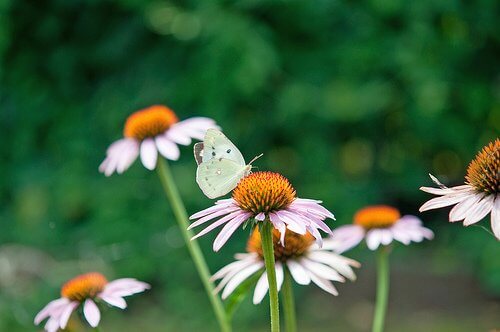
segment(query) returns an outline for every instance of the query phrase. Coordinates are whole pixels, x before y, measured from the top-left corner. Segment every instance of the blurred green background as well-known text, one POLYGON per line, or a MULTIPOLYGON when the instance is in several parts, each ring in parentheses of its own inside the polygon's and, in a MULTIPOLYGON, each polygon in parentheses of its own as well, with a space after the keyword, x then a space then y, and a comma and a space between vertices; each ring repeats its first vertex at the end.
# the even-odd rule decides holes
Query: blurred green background
MULTIPOLYGON (((461 184, 468 163, 481 147, 498 136, 500 130, 499 1, 372 0, 222 1, 59 0, 31 1, 0 0, 0 153, 0 331, 36 331, 31 319, 49 301, 59 296, 60 284, 79 273, 97 269, 111 278, 130 276, 152 283, 154 290, 130 299, 128 311, 108 310, 102 321, 104 331, 214 331, 218 328, 155 173, 146 171, 138 161, 124 175, 105 178, 97 169, 109 144, 120 137, 126 116, 136 110, 159 102, 171 106, 181 119, 199 115, 215 118, 248 159, 262 152, 265 156, 256 163, 259 169, 279 171, 290 179, 301 197, 321 199, 338 217, 334 225, 349 223, 355 210, 367 204, 384 203, 398 206, 403 213, 418 214, 418 207, 431 196, 417 190, 422 185, 430 185, 429 171, 448 185, 461 184)), ((436 234, 436 240, 408 247, 398 246, 392 256, 392 290, 386 331, 487 331, 500 326, 500 244, 481 228, 448 223, 446 209, 419 215, 436 234)), ((362 247, 346 254, 364 263, 357 282, 339 286, 340 296, 335 298, 313 287, 296 287, 300 331, 368 331, 371 322, 375 280, 371 253, 362 247)), ((211 204, 197 187, 191 147, 183 147, 180 161, 171 164, 190 214, 211 204)), ((236 312, 235 331, 267 331, 268 304, 253 306, 247 298, 236 312)), ((217 255, 210 250, 214 234, 202 238, 201 243, 213 272, 231 261, 233 253, 244 251, 247 231, 239 231, 217 255)), ((489 218, 480 223, 489 228, 489 218)))

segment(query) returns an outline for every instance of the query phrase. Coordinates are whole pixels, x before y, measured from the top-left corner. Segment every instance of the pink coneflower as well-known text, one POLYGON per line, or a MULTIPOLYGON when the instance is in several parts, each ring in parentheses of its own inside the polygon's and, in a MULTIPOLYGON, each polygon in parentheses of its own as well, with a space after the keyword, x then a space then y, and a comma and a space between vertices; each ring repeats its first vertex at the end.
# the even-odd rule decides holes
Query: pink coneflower
POLYGON ((218 128, 214 120, 203 117, 195 117, 183 121, 179 121, 175 113, 168 107, 161 105, 155 105, 136 112, 129 116, 125 123, 124 132, 124 138, 115 142, 108 148, 105 159, 99 167, 99 171, 109 176, 116 171, 119 175, 129 168, 139 155, 143 165, 148 169, 152 170, 156 167, 158 152, 166 158, 172 160, 178 160, 180 153, 177 144, 186 145, 190 144, 192 138, 202 140, 207 129, 212 128, 218 128))
POLYGON ((454 205, 449 214, 449 221, 454 222, 463 220, 464 227, 477 223, 485 217, 491 212, 491 228, 496 238, 500 240, 500 200, 499 196, 500 190, 500 139, 497 138, 495 141, 484 147, 470 163, 467 170, 466 180, 466 184, 449 188, 443 185, 438 179, 431 175, 431 178, 440 188, 424 187, 419 188, 425 192, 440 196, 430 200, 421 206, 420 212, 454 205))
POLYGON ((431 230, 422 226, 422 221, 417 217, 410 215, 401 216, 398 210, 389 206, 381 205, 366 207, 358 211, 354 217, 354 221, 352 225, 346 225, 336 228, 330 238, 325 241, 325 248, 334 250, 341 253, 354 247, 365 239, 369 249, 375 250, 381 245, 389 245, 394 239, 406 245, 412 242, 420 242, 424 239, 432 239, 434 235, 431 230))
POLYGON ((123 297, 132 295, 143 291, 150 288, 149 284, 130 278, 119 279, 109 282, 101 273, 92 272, 75 277, 64 284, 61 290, 61 298, 52 301, 45 306, 35 317, 34 322, 37 325, 47 318, 48 318, 44 328, 48 332, 55 332, 59 329, 64 329, 73 311, 77 310, 79 306, 83 305, 83 315, 89 324, 93 327, 97 327, 100 320, 100 311, 95 301, 103 301, 110 305, 123 309, 127 306, 123 297))
MULTIPOLYGON (((338 292, 331 281, 345 282, 345 278, 355 281, 356 277, 352 268, 361 266, 358 262, 318 247, 314 242, 314 237, 309 233, 302 235, 287 230, 285 245, 281 244, 279 230, 273 229, 273 238, 275 262, 275 269, 277 278, 278 290, 281 289, 284 278, 285 269, 289 271, 293 279, 300 285, 307 285, 312 282, 330 294, 338 295, 338 292)), ((268 291, 268 280, 265 272, 261 236, 256 226, 247 244, 247 253, 235 254, 236 261, 229 264, 213 275, 212 279, 217 280, 221 279, 216 290, 222 290, 222 298, 226 299, 240 284, 257 273, 260 275, 255 288, 253 299, 254 304, 260 303, 268 291)))
POLYGON ((269 221, 281 234, 280 241, 284 244, 286 229, 302 235, 310 232, 321 246, 322 239, 318 229, 331 234, 330 228, 323 222, 327 218, 335 219, 333 214, 320 205, 321 201, 297 198, 295 191, 287 179, 278 173, 270 172, 255 172, 242 179, 233 191, 232 198, 217 201, 214 206, 192 215, 189 219, 198 219, 188 228, 196 227, 216 218, 222 217, 197 234, 194 238, 204 235, 219 226, 225 225, 214 241, 213 247, 214 251, 218 251, 236 230, 247 221, 264 222, 269 221))

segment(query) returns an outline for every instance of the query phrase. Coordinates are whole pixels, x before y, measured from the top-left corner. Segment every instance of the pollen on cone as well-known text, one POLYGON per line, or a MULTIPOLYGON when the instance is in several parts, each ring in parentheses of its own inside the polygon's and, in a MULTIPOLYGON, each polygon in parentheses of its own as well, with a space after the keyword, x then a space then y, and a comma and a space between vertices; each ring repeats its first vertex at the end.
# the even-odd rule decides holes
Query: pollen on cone
POLYGON ((497 138, 494 142, 491 142, 480 151, 468 166, 466 178, 467 182, 478 191, 485 192, 489 194, 495 194, 500 192, 500 139, 497 138))
MULTIPOLYGON (((278 261, 285 261, 290 258, 294 258, 302 255, 315 241, 314 237, 308 232, 303 235, 287 230, 286 230, 284 247, 280 242, 280 233, 277 229, 273 229, 273 240, 275 260, 278 261)), ((257 227, 255 227, 247 243, 247 251, 256 253, 263 257, 261 238, 260 233, 257 227)))
POLYGON ((165 132, 169 127, 178 121, 176 114, 168 107, 161 105, 154 105, 142 110, 140 110, 132 114, 127 118, 124 129, 124 137, 134 138, 138 140, 142 140, 149 137, 154 137, 165 132))
POLYGON ((82 274, 70 280, 64 284, 61 290, 61 295, 73 301, 77 301, 81 302, 88 298, 93 298, 99 293, 103 290, 108 281, 102 274, 95 272, 90 273, 82 274))
POLYGON ((391 226, 397 222, 401 217, 400 213, 397 209, 390 206, 382 205, 377 206, 369 206, 359 210, 354 217, 354 224, 360 225, 366 229, 379 228, 386 228, 391 226))
POLYGON ((257 214, 262 212, 266 213, 286 208, 295 198, 295 190, 287 179, 283 176, 277 173, 271 172, 255 172, 246 177, 241 180, 233 191, 232 197, 242 209, 257 214))

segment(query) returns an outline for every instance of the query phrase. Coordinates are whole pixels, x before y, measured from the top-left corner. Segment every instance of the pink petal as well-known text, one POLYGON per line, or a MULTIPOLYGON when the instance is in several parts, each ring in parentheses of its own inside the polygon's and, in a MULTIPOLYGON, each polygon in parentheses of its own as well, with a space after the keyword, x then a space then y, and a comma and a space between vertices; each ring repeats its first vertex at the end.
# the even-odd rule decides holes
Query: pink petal
POLYGON ((329 266, 316 262, 305 257, 300 260, 300 264, 308 270, 312 272, 316 275, 324 279, 335 281, 344 282, 345 280, 338 272, 329 266))
POLYGON ((94 328, 98 326, 100 319, 100 312, 97 306, 91 299, 87 299, 84 304, 84 308, 83 309, 84 315, 89 324, 94 328))
POLYGON ((253 304, 259 304, 263 299, 267 293, 269 288, 268 286, 268 282, 267 275, 264 270, 264 272, 258 280, 258 281, 255 288, 253 298, 253 304))
POLYGON ((188 228, 188 230, 194 228, 207 222, 213 219, 224 215, 228 215, 233 214, 237 212, 242 212, 239 207, 235 206, 231 206, 228 208, 220 209, 217 211, 211 214, 205 216, 192 223, 188 228))
POLYGON ((66 306, 71 301, 66 298, 59 298, 48 303, 36 316, 34 320, 35 325, 37 325, 41 323, 44 319, 50 316, 55 312, 60 312, 60 309, 66 306))
POLYGON ((155 143, 153 139, 149 138, 147 138, 141 143, 140 150, 140 156, 142 164, 148 169, 151 170, 155 169, 157 160, 157 151, 155 143))
POLYGON ((365 231, 362 226, 354 225, 346 225, 334 229, 331 236, 325 240, 324 248, 332 250, 338 253, 342 253, 358 245, 363 239, 365 235, 365 231))
POLYGON ((311 271, 309 272, 312 282, 314 283, 319 287, 329 293, 336 296, 338 295, 338 292, 331 282, 328 280, 320 277, 315 274, 315 273, 311 271))
POLYGON ((155 138, 156 146, 159 152, 166 158, 172 160, 178 160, 178 159, 180 155, 180 151, 177 145, 162 135, 160 135, 155 138))
POLYGON ((307 272, 301 264, 292 259, 288 259, 290 260, 287 260, 286 264, 291 275, 296 282, 301 285, 308 285, 311 281, 309 274, 307 272))
POLYGON ((221 296, 223 298, 221 299, 226 299, 238 286, 256 272, 261 268, 261 265, 253 264, 241 270, 231 278, 231 279, 227 284, 221 296))
POLYGON ((226 243, 231 236, 241 225, 247 218, 240 218, 236 217, 236 218, 226 224, 216 238, 213 244, 213 250, 216 252, 226 243))
POLYGON ((231 198, 230 200, 232 201, 219 204, 217 204, 213 206, 198 212, 189 217, 190 220, 197 219, 199 218, 210 214, 227 208, 231 206, 236 206, 231 198))
POLYGON ((79 306, 79 302, 73 301, 74 302, 69 303, 62 312, 59 319, 59 326, 62 328, 60 329, 65 329, 65 328, 70 317, 73 311, 79 306))
POLYGON ((382 237, 381 239, 381 234, 379 229, 373 229, 369 231, 368 231, 366 236, 366 240, 368 248, 371 250, 375 250, 379 247, 382 237))
POLYGON ((127 306, 126 302, 123 298, 118 296, 104 295, 100 295, 99 297, 104 301, 113 306, 117 307, 121 309, 125 309, 127 306))
POLYGON ((450 211, 449 216, 449 220, 452 222, 462 220, 466 217, 469 210, 481 200, 484 196, 483 194, 471 194, 465 199, 459 203, 450 211))
POLYGON ((459 194, 440 196, 442 197, 437 197, 430 200, 423 204, 419 209, 420 212, 426 211, 428 210, 435 209, 448 206, 453 205, 462 201, 466 198, 472 194, 469 192, 463 192, 459 194))
POLYGON ((470 209, 467 213, 467 215, 464 221, 464 226, 468 226, 478 222, 486 216, 490 212, 493 207, 494 203, 494 195, 490 195, 484 198, 470 209))
POLYGON ((182 129, 182 127, 177 127, 174 125, 165 133, 165 137, 174 142, 178 144, 185 145, 190 145, 192 140, 191 140, 190 136, 185 133, 182 129))
POLYGON ((250 216, 250 214, 245 212, 240 211, 236 211, 212 223, 200 232, 193 237, 192 236, 192 240, 193 240, 206 234, 216 228, 226 223, 228 223, 244 221, 250 216))
POLYGON ((491 227, 493 232, 498 240, 500 240, 500 197, 497 196, 495 199, 491 214, 491 227))
POLYGON ((262 212, 258 213, 255 217, 255 219, 261 221, 265 220, 265 214, 262 212))

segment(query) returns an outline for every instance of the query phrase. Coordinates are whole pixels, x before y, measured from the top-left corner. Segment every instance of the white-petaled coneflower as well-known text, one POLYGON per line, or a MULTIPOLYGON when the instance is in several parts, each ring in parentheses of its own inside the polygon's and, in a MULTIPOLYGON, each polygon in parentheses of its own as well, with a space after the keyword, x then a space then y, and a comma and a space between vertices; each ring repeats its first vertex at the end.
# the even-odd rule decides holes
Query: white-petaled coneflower
POLYGON ((424 239, 432 239, 434 235, 431 230, 422 226, 422 221, 417 217, 410 215, 401 216, 400 212, 395 208, 383 205, 377 206, 369 206, 362 209, 357 212, 354 217, 353 224, 339 227, 334 230, 332 236, 325 240, 324 247, 335 251, 341 253, 354 247, 365 239, 369 249, 375 250, 381 245, 389 245, 394 239, 406 245, 412 242, 420 242, 424 239))
POLYGON ((113 306, 123 309, 127 306, 123 297, 132 295, 143 291, 150 288, 149 284, 130 278, 119 279, 109 282, 101 273, 93 272, 77 276, 64 284, 61 290, 61 298, 49 302, 35 317, 34 322, 37 325, 47 318, 48 318, 44 328, 48 332, 55 332, 60 329, 65 329, 71 314, 81 306, 83 306, 83 315, 91 327, 97 327, 100 321, 101 314, 96 302, 101 301, 113 306))
MULTIPOLYGON (((293 279, 300 285, 307 285, 312 282, 330 294, 338 295, 338 292, 331 281, 345 282, 345 278, 355 281, 356 277, 352 267, 359 267, 360 263, 321 248, 315 244, 314 237, 309 233, 302 235, 286 230, 286 239, 284 247, 280 241, 280 232, 274 228, 273 237, 275 264, 278 290, 281 289, 284 277, 284 268, 288 270, 293 279)), ((235 254, 236 260, 221 269, 213 275, 212 280, 221 280, 217 287, 217 291, 222 290, 222 299, 226 298, 243 282, 257 273, 260 275, 256 285, 253 297, 253 304, 259 304, 268 292, 268 280, 265 272, 261 236, 256 226, 247 244, 247 253, 235 254)))
POLYGON ((281 234, 280 239, 282 243, 286 241, 285 234, 287 229, 299 234, 311 233, 320 246, 322 242, 321 234, 318 229, 331 234, 331 229, 323 222, 327 218, 334 219, 334 215, 321 205, 321 201, 297 198, 295 190, 287 179, 278 173, 270 172, 255 172, 242 179, 232 193, 232 198, 217 201, 214 206, 194 214, 189 219, 198 219, 190 225, 190 229, 208 222, 219 217, 221 218, 213 222, 194 237, 196 238, 206 234, 219 226, 225 225, 216 238, 213 245, 214 251, 218 251, 236 230, 247 221, 264 222, 270 222, 281 234))
POLYGON ((139 155, 142 163, 147 169, 152 170, 156 167, 158 152, 166 158, 172 160, 178 160, 180 153, 177 144, 185 145, 189 145, 192 139, 202 140, 207 129, 212 128, 218 128, 214 120, 203 117, 196 117, 181 121, 171 109, 162 105, 154 105, 134 113, 127 118, 123 132, 124 138, 113 143, 108 149, 106 153, 106 157, 99 167, 99 171, 110 177, 115 171, 120 174, 127 170, 139 155))
POLYGON ((482 149, 468 166, 466 178, 466 184, 449 188, 442 184, 438 179, 431 175, 431 178, 440 188, 424 187, 419 188, 425 192, 441 196, 432 199, 428 201, 420 207, 420 212, 454 205, 449 214, 449 222, 463 221, 464 227, 477 223, 491 212, 491 228, 497 239, 500 239, 500 199, 498 195, 500 192, 500 139, 497 138, 482 149))

